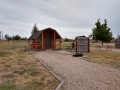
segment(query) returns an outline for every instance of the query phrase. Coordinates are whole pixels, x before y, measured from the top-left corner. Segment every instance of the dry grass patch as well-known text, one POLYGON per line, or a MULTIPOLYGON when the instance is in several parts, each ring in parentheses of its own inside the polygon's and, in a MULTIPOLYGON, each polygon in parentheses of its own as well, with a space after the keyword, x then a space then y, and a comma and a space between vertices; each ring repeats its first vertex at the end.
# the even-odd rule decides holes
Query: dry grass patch
POLYGON ((120 68, 120 53, 111 51, 103 50, 97 50, 99 51, 95 50, 91 50, 93 51, 90 51, 90 53, 88 53, 86 58, 91 61, 96 62, 108 64, 112 65, 112 66, 120 68))
POLYGON ((72 42, 62 42, 62 49, 66 49, 67 46, 71 46, 72 42))
POLYGON ((25 52, 24 48, 26 44, 27 46, 27 42, 19 42, 15 43, 11 42, 1 42, 0 45, 1 49, 0 47, 0 90, 54 90, 58 84, 59 82, 49 73, 47 69, 46 69, 40 64, 39 60, 36 60, 33 56, 33 55, 29 53, 25 53, 25 52))
MULTIPOLYGON (((101 50, 99 50, 97 49, 97 45, 101 45, 101 43, 90 43, 90 53, 87 53, 84 58, 87 60, 91 61, 96 62, 107 64, 109 64, 113 66, 114 67, 120 68, 120 53, 118 52, 114 52, 110 50, 107 50, 106 47, 107 46, 109 45, 110 46, 113 48, 115 47, 115 44, 113 43, 108 43, 110 44, 104 43, 104 45, 101 50)), ((62 49, 65 49, 69 44, 70 46, 72 42, 63 42, 62 45, 62 49)))

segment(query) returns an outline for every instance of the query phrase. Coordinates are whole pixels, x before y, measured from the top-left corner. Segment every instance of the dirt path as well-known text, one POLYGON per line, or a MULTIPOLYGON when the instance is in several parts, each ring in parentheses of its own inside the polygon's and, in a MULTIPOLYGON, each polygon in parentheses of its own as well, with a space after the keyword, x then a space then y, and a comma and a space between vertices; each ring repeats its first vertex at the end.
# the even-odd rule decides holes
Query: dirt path
POLYGON ((120 70, 107 66, 91 62, 86 61, 79 58, 73 57, 70 55, 62 53, 55 51, 41 51, 43 52, 38 52, 36 53, 36 57, 45 62, 49 67, 53 69, 54 72, 58 74, 63 78, 65 82, 63 87, 64 89, 65 90, 120 90, 120 70))

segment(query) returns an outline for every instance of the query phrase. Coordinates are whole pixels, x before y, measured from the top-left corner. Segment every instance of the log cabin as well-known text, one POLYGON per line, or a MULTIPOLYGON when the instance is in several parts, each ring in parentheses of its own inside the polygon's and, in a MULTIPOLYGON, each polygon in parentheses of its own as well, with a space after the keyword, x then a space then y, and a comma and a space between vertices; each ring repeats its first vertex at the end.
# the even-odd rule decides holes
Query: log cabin
POLYGON ((38 31, 34 33, 29 37, 28 42, 29 48, 35 50, 39 50, 54 49, 61 49, 62 38, 56 30, 49 27, 49 28, 44 29, 40 31, 38 31))

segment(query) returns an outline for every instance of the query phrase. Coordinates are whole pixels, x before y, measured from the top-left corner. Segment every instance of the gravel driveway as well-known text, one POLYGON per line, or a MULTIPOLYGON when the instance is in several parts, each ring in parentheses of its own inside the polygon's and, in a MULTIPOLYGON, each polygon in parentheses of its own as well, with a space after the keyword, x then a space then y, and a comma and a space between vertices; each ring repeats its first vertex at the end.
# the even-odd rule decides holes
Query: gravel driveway
POLYGON ((66 90, 120 90, 120 70, 115 68, 113 68, 109 66, 103 65, 96 63, 91 62, 83 60, 80 58, 76 57, 72 57, 72 55, 67 54, 58 52, 56 51, 43 51, 39 52, 36 52, 36 58, 40 58, 39 59, 44 61, 53 71, 63 78, 65 82, 64 81, 63 89, 66 90))

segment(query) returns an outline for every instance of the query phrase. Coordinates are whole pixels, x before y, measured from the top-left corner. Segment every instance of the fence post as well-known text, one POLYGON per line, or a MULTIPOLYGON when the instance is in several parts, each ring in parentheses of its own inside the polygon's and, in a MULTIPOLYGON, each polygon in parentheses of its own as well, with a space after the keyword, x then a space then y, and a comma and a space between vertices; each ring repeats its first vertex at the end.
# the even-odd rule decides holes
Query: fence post
POLYGON ((88 54, 90 51, 90 40, 88 36, 88 54))
POLYGON ((76 41, 76 56, 77 54, 77 39, 76 41))

